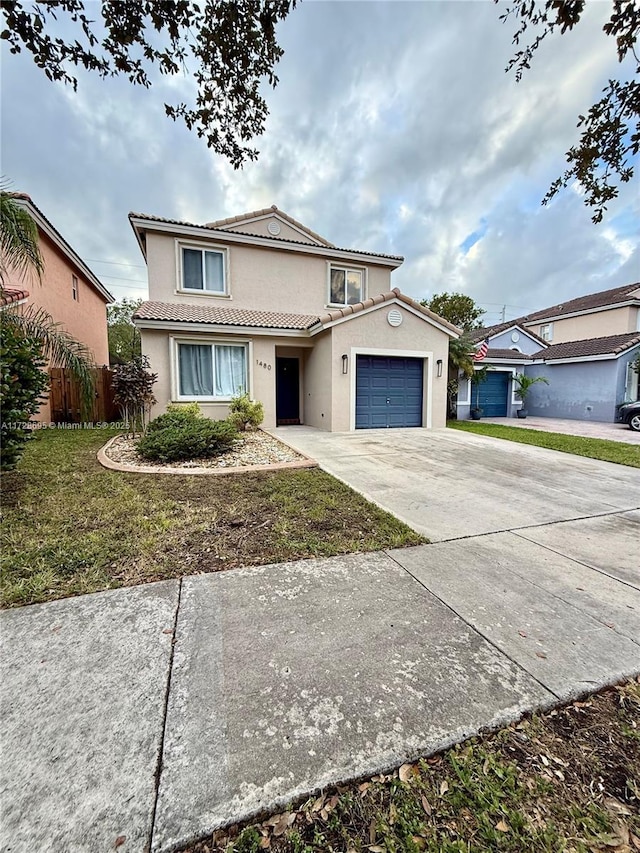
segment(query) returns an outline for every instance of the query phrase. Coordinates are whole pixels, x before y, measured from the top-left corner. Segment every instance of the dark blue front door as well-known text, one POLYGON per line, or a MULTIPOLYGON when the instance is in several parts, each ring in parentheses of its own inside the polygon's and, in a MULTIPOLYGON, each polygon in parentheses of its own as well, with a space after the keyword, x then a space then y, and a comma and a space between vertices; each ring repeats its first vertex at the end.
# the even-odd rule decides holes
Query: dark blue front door
MULTIPOLYGON (((510 374, 506 372, 488 372, 486 381, 480 383, 479 403, 484 417, 506 417, 508 408, 508 398, 510 374)), ((477 397, 477 384, 472 382, 471 406, 475 409, 477 397)))
POLYGON ((423 363, 421 359, 398 357, 368 356, 358 355, 356 369, 356 429, 396 427, 418 427, 422 425, 423 375, 423 363))

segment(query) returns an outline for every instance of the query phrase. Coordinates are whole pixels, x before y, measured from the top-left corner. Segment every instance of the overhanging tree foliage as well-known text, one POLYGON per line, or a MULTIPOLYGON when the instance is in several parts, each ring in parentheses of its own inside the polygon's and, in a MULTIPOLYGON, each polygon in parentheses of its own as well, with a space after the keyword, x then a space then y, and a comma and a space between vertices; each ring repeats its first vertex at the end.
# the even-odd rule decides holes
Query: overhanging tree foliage
POLYGON ((256 159, 258 151, 246 143, 263 132, 269 109, 258 88, 264 80, 273 88, 278 83, 274 68, 283 52, 276 40, 275 29, 295 5, 296 0, 205 0, 105 0, 86 4, 80 0, 41 0, 36 4, 19 0, 3 0, 2 7, 6 25, 0 36, 8 41, 12 54, 27 50, 49 79, 77 87, 77 79, 70 70, 71 66, 82 67, 104 78, 123 74, 132 83, 148 88, 152 85, 151 74, 154 67, 163 75, 179 75, 191 73, 198 89, 194 104, 180 102, 165 105, 166 115, 175 120, 179 118, 216 152, 226 157, 237 169, 247 160, 256 159), (52 34, 56 28, 66 36, 52 34))
POLYGON ((126 362, 141 354, 141 344, 140 333, 132 321, 132 316, 142 303, 142 299, 125 298, 107 307, 108 338, 109 354, 114 361, 126 362))
POLYGON ((481 327, 480 319, 485 313, 470 296, 465 294, 444 292, 435 295, 428 300, 421 300, 421 304, 425 306, 464 331, 470 331, 481 327))
MULTIPOLYGON (((634 174, 633 158, 640 152, 640 83, 636 80, 625 81, 610 79, 602 93, 603 97, 591 106, 586 115, 580 115, 577 126, 582 129, 579 142, 565 154, 570 167, 553 182, 542 202, 547 205, 560 190, 577 180, 585 192, 584 204, 595 209, 592 219, 595 224, 601 221, 609 201, 618 196, 620 184, 629 182, 634 174)), ((581 20, 586 6, 585 0, 547 0, 543 3, 536 0, 514 0, 500 17, 504 21, 512 16, 519 26, 512 40, 519 46, 530 27, 535 31, 535 38, 522 49, 518 50, 507 66, 507 71, 514 69, 518 81, 530 66, 535 52, 545 38, 557 31, 563 34, 573 29, 581 20)), ((636 75, 640 74, 640 62, 635 47, 640 29, 640 6, 632 0, 612 0, 610 15, 602 30, 615 40, 618 59, 622 63, 630 53, 634 61, 636 75)))

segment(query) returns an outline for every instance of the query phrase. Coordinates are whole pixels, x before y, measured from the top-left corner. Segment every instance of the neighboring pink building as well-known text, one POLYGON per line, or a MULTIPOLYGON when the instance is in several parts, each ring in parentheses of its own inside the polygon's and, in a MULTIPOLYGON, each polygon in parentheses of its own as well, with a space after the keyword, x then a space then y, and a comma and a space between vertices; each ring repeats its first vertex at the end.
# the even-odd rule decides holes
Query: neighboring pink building
MULTIPOLYGON (((34 275, 28 282, 15 273, 9 273, 5 278, 5 286, 8 291, 21 291, 24 295, 18 303, 44 309, 74 337, 90 349, 97 366, 109 365, 106 305, 115 301, 113 297, 39 209, 27 194, 16 193, 13 198, 26 209, 37 224, 40 240, 40 248, 44 263, 44 272, 40 284, 34 275)), ((37 420, 45 422, 51 420, 50 406, 47 402, 41 407, 37 420)))

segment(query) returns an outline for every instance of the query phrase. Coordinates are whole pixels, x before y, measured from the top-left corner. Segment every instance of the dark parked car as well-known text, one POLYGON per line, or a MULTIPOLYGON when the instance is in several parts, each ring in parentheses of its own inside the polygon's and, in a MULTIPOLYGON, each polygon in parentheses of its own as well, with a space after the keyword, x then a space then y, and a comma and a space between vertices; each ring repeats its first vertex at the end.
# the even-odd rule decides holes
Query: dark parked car
POLYGON ((616 413, 616 422, 628 424, 631 429, 635 431, 640 431, 640 400, 635 402, 627 403, 618 406, 616 413))

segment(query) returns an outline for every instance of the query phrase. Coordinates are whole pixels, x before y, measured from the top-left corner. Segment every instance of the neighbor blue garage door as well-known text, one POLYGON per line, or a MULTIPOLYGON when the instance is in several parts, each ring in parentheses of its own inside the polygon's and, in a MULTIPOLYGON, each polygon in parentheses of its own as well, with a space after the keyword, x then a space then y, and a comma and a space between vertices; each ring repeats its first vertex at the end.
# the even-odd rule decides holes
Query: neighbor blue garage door
POLYGON ((356 367, 356 429, 395 427, 422 427, 423 378, 423 360, 414 358, 371 356, 358 355, 356 367))
MULTIPOLYGON (((480 405, 484 417, 507 417, 510 374, 506 372, 488 372, 486 381, 480 383, 480 393, 479 397, 480 405)), ((475 408, 477 397, 477 384, 472 382, 472 390, 471 405, 475 408)))

